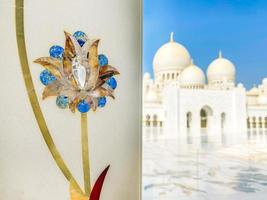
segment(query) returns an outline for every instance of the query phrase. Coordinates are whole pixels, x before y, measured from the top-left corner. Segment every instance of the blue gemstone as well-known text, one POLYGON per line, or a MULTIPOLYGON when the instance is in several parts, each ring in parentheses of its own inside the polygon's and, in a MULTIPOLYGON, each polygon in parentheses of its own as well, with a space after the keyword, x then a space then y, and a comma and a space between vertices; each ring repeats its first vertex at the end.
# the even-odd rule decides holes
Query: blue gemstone
POLYGON ((61 46, 55 45, 51 47, 49 51, 51 57, 55 58, 62 59, 64 50, 61 46))
POLYGON ((82 47, 84 44, 88 39, 87 35, 83 32, 81 31, 76 31, 73 35, 76 39, 80 45, 82 47))
POLYGON ((98 56, 98 62, 100 66, 100 67, 104 66, 108 64, 108 59, 105 55, 101 54, 99 55, 98 56))
POLYGON ((86 38, 87 40, 87 36, 84 32, 80 31, 76 31, 73 35, 76 39, 81 39, 86 38))
POLYGON ((112 77, 108 79, 106 83, 113 89, 115 89, 117 86, 117 82, 115 78, 113 77, 112 77))
POLYGON ((100 107, 104 107, 106 104, 106 97, 100 97, 98 100, 98 106, 100 107))
POLYGON ((40 74, 40 80, 42 83, 42 84, 46 86, 47 85, 56 80, 56 78, 51 72, 46 69, 47 70, 43 70, 40 74))
POLYGON ((78 42, 81 47, 85 44, 85 41, 84 41, 80 39, 77 40, 78 42))
POLYGON ((84 100, 83 100, 77 105, 77 109, 82 113, 85 113, 89 111, 90 107, 90 105, 84 100))
POLYGON ((61 95, 57 97, 56 102, 57 106, 60 108, 65 109, 67 107, 68 103, 68 97, 61 95))

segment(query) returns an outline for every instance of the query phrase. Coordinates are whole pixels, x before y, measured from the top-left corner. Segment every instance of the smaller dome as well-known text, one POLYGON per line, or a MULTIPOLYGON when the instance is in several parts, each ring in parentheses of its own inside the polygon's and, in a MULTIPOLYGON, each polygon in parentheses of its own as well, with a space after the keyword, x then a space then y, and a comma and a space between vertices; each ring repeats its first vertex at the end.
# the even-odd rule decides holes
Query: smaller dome
POLYGON ((146 72, 143 77, 144 80, 150 80, 150 76, 151 77, 149 73, 147 72, 146 72))
POLYGON ((249 95, 259 95, 259 90, 256 86, 255 84, 252 89, 251 89, 246 93, 249 95))
POLYGON ((218 81, 227 81, 229 80, 234 82, 235 80, 235 74, 236 72, 234 64, 229 60, 222 57, 222 53, 220 51, 219 53, 219 57, 212 62, 211 63, 208 67, 207 73, 208 79, 209 82, 218 81))
POLYGON ((267 105, 267 96, 263 94, 259 95, 259 97, 257 99, 257 103, 260 105, 267 105))
POLYGON ((264 85, 267 85, 267 78, 264 78, 262 81, 263 86, 264 85))
POLYGON ((244 85, 242 83, 238 83, 237 87, 240 88, 244 88, 244 85))
POLYGON ((182 86, 204 86, 205 84, 205 75, 201 68, 197 67, 199 66, 194 65, 192 59, 191 61, 191 65, 186 68, 185 68, 181 74, 180 82, 182 86))

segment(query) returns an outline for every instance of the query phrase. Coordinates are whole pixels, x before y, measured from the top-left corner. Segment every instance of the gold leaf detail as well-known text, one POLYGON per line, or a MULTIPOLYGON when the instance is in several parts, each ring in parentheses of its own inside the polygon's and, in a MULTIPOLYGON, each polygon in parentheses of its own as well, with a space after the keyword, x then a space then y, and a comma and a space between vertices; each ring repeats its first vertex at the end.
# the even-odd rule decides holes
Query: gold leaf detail
POLYGON ((62 84, 57 80, 56 80, 45 87, 43 92, 42 97, 44 99, 50 96, 55 96, 59 95, 62 89, 62 84))
POLYGON ((90 198, 86 196, 85 196, 77 191, 74 186, 71 180, 70 182, 70 200, 87 200, 90 198))
POLYGON ((61 61, 58 59, 54 59, 50 57, 42 57, 37 59, 33 62, 37 63, 41 65, 48 70, 55 76, 60 79, 61 77, 60 68, 62 65, 62 61, 61 61))
POLYGON ((80 100, 80 98, 79 97, 75 97, 74 99, 69 105, 70 110, 74 113, 76 109, 76 107, 78 104, 80 100))
POLYGON ((113 90, 108 89, 101 87, 96 88, 92 93, 92 96, 96 97, 100 97, 109 96, 113 98, 113 99, 115 98, 113 92, 113 90))
POLYGON ((63 70, 66 76, 69 76, 72 72, 72 60, 76 55, 75 46, 71 37, 73 37, 70 34, 65 31, 65 47, 63 55, 63 70))
POLYGON ((115 68, 109 65, 105 66, 104 66, 100 68, 99 74, 99 78, 105 80, 106 80, 111 77, 115 75, 116 75, 120 74, 118 70, 115 68))
POLYGON ((97 82, 99 74, 98 56, 98 45, 100 40, 98 39, 94 41, 93 41, 90 47, 89 48, 89 60, 88 58, 89 68, 90 74, 88 78, 87 87, 85 88, 90 89, 94 88, 97 82))

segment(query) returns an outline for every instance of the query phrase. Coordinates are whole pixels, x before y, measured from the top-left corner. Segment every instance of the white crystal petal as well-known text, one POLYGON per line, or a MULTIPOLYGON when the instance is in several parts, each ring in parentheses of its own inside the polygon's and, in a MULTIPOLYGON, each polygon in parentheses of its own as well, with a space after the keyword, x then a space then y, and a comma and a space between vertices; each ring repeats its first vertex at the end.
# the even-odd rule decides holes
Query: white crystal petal
POLYGON ((77 83, 79 88, 82 89, 84 88, 86 80, 86 68, 82 65, 76 60, 73 62, 72 69, 73 75, 75 79, 75 80, 77 83))

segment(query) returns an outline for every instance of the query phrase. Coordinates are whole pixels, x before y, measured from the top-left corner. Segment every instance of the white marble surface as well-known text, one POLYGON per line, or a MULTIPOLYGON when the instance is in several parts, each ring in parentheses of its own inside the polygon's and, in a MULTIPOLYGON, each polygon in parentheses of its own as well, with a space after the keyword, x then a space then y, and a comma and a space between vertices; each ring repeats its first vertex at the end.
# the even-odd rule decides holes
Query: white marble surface
POLYGON ((211 134, 203 133, 201 137, 195 137, 192 133, 186 136, 180 138, 169 140, 164 139, 164 133, 159 129, 148 129, 144 128, 143 153, 143 200, 172 200, 176 199, 183 200, 234 200, 238 199, 247 200, 265 200, 267 193, 267 131, 250 132, 237 136, 232 133, 215 133, 211 134))

